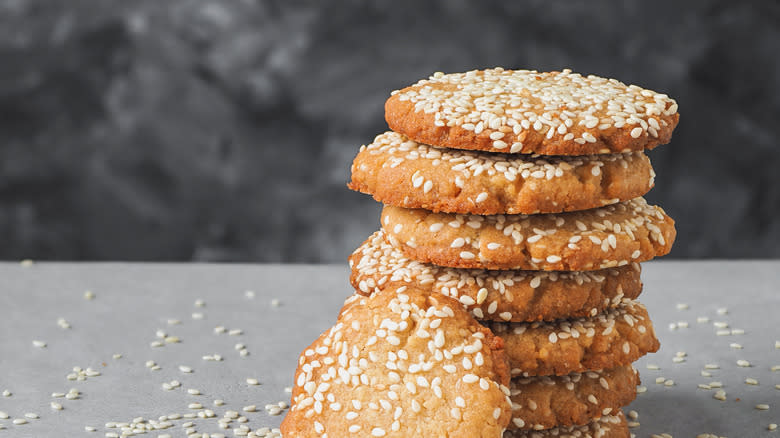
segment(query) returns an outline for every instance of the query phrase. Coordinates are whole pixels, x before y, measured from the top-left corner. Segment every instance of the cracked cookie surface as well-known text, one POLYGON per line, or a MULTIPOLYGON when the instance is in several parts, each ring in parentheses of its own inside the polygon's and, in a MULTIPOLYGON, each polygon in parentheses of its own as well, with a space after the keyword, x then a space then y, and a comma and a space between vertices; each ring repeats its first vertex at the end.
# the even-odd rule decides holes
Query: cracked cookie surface
POLYGON ((509 399, 509 378, 502 340, 480 325, 453 298, 402 287, 377 293, 369 297, 354 295, 347 300, 335 324, 301 354, 293 388, 292 406, 281 426, 282 434, 288 438, 321 437, 403 437, 416 436, 462 438, 500 438, 511 418, 511 403, 509 399))

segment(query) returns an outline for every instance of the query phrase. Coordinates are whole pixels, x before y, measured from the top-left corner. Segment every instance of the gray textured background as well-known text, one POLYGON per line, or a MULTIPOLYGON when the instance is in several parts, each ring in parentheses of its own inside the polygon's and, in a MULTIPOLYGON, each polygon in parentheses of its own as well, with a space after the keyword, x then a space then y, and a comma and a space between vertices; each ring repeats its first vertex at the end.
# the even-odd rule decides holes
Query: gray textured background
POLYGON ((348 166, 358 147, 385 129, 382 104, 390 92, 439 70, 452 72, 497 65, 545 70, 564 68, 618 78, 670 94, 679 101, 682 118, 671 144, 650 153, 659 178, 648 200, 662 204, 678 222, 679 238, 672 257, 780 257, 780 150, 780 3, 773 1, 668 0, 648 2, 448 1, 306 2, 215 0, 65 1, 0 0, 0 259, 233 260, 295 262, 339 262, 377 227, 378 206, 369 197, 347 191, 348 166))

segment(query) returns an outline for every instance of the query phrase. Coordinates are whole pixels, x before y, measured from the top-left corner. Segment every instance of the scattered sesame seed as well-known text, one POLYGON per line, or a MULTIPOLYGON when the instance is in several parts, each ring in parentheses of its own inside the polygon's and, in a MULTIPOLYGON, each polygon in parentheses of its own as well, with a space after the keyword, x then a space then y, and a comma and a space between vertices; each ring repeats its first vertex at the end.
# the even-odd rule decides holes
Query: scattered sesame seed
POLYGON ((23 425, 28 423, 26 419, 22 418, 18 418, 16 419, 15 419, 11 422, 15 425, 23 425))
POLYGON ((217 399, 213 401, 213 404, 218 407, 221 406, 222 406, 226 403, 224 401, 220 399, 217 399))
POLYGON ((684 303, 680 303, 676 304, 676 309, 679 310, 685 310, 689 309, 689 305, 684 303))
POLYGON ((6 412, 2 411, 0 411, 0 419, 9 419, 10 417, 6 412))
POLYGON ((187 390, 187 393, 191 395, 201 395, 201 392, 199 390, 190 388, 192 389, 190 389, 187 390))
POLYGON ((736 364, 741 367, 751 367, 751 365, 749 361, 741 359, 737 360, 736 364))
POLYGON ((60 403, 54 402, 50 402, 50 405, 52 409, 57 410, 62 410, 63 408, 63 407, 60 403))
POLYGON ((217 334, 221 334, 226 333, 227 329, 223 326, 218 326, 214 328, 214 333, 217 334))
POLYGON ((2 394, 5 397, 11 397, 12 395, 12 393, 8 390, 7 389, 3 391, 2 394))
POLYGON ((90 432, 96 432, 97 430, 97 428, 92 426, 86 426, 84 427, 85 431, 90 432))
POLYGON ((206 304, 204 300, 202 299, 196 299, 194 303, 194 306, 197 307, 204 307, 206 304))
POLYGON ((705 364, 704 367, 706 369, 719 369, 720 367, 716 364, 705 364))
POLYGON ((247 378, 246 381, 247 384, 253 386, 259 385, 261 383, 255 378, 247 378))
POLYGON ((778 425, 774 423, 770 423, 767 428, 768 430, 772 431, 777 429, 778 427, 778 425))
POLYGON ((664 382, 664 386, 670 387, 675 385, 675 382, 671 379, 669 379, 664 382))
POLYGON ((241 335, 243 334, 243 330, 239 329, 233 329, 228 331, 228 335, 231 336, 236 336, 241 335))
POLYGON ((195 402, 197 403, 192 403, 188 404, 188 407, 189 409, 198 410, 203 408, 202 404, 195 402))
POLYGON ((758 404, 754 407, 758 410, 769 410, 770 406, 767 404, 758 404))
POLYGON ((192 373, 193 371, 193 369, 191 367, 183 365, 181 365, 177 368, 183 373, 192 373))
POLYGON ((697 318, 697 323, 706 323, 710 321, 709 317, 704 316, 700 316, 698 317, 697 318))
POLYGON ((281 306, 281 302, 279 299, 275 298, 270 301, 270 303, 271 307, 275 307, 273 308, 279 307, 281 306))
POLYGON ((660 366, 659 366, 655 364, 647 364, 646 367, 649 370, 659 370, 661 369, 660 366))
POLYGON ((759 381, 753 378, 746 378, 745 383, 751 385, 759 385, 759 381))
POLYGON ((123 356, 122 354, 116 353, 117 354, 113 354, 112 357, 115 360, 121 359, 123 356))
POLYGON ((718 308, 716 312, 717 312, 718 315, 724 315, 728 314, 728 309, 726 308, 718 308))
POLYGON ((204 318, 204 314, 200 312, 194 312, 196 313, 192 313, 191 317, 195 320, 200 320, 204 318))
POLYGON ((88 290, 84 292, 83 297, 84 299, 89 300, 93 300, 96 296, 92 291, 88 290))
POLYGON ((38 348, 45 348, 47 347, 47 343, 43 341, 37 340, 33 340, 32 342, 33 346, 37 347, 38 348))

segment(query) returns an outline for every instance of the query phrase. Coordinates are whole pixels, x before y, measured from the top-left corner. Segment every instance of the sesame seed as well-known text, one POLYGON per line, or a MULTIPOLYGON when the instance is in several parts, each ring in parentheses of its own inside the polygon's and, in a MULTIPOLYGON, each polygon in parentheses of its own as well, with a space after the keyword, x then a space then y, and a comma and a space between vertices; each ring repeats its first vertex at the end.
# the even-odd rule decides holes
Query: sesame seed
POLYGON ((474 259, 475 257, 474 253, 467 251, 463 251, 459 254, 462 259, 470 260, 468 259, 474 259))
POLYGON ((770 423, 767 428, 768 430, 772 431, 777 429, 778 427, 778 425, 774 423, 770 423))
POLYGON ((96 296, 92 291, 88 290, 84 292, 83 297, 86 300, 93 300, 96 296))
POLYGON ((192 367, 181 365, 177 368, 183 373, 192 373, 193 371, 192 367))
POLYGON ((770 406, 767 404, 758 404, 754 407, 758 410, 769 410, 770 406))
POLYGON ((38 348, 46 348, 47 346, 46 342, 38 340, 33 340, 32 342, 33 346, 34 346, 38 348))
POLYGON ((478 203, 483 202, 488 199, 488 193, 484 192, 481 192, 477 197, 475 201, 478 203))
POLYGON ((478 376, 469 373, 469 374, 464 375, 462 379, 465 383, 474 383, 478 381, 479 380, 478 376))
POLYGON ((11 422, 15 425, 22 425, 27 424, 27 420, 26 420, 22 418, 18 418, 16 419, 15 419, 11 422))
POLYGON ((259 380, 255 378, 247 378, 246 381, 247 384, 251 386, 255 386, 260 384, 259 380))
POLYGON ((749 361, 741 359, 737 360, 736 364, 741 367, 750 367, 751 365, 749 361))
POLYGON ((751 385, 759 385, 759 381, 753 378, 746 378, 745 383, 751 385))
POLYGON ((2 411, 0 411, 0 419, 9 419, 10 417, 6 412, 2 411))

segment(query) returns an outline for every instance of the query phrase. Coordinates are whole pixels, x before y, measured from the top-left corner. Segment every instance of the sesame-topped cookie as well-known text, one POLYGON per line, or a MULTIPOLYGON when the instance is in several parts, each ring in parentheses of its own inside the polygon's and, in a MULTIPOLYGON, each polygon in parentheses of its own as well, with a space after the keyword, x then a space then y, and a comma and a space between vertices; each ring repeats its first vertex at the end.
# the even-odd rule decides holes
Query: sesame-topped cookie
POLYGON ((538 156, 445 149, 418 143, 399 133, 387 132, 376 137, 372 143, 361 148, 351 167, 352 180, 348 185, 351 189, 372 195, 377 201, 394 206, 457 213, 485 214, 550 213, 589 209, 635 198, 644 195, 653 187, 655 174, 647 156, 641 151, 617 154, 577 156, 538 156))
POLYGON ((622 411, 618 411, 615 415, 605 415, 598 418, 583 426, 563 426, 542 430, 513 430, 505 432, 503 438, 613 438, 629 438, 629 431, 627 423, 622 411))
POLYGON ((590 210, 553 214, 525 215, 463 215, 447 213, 434 213, 427 210, 385 206, 381 215, 382 230, 389 243, 398 248, 409 258, 442 266, 487 269, 558 270, 563 271, 593 270, 626 265, 632 262, 641 262, 669 253, 676 234, 673 221, 660 207, 648 205, 642 197, 628 201, 590 210))
POLYGON ((479 324, 453 298, 402 287, 377 293, 369 297, 354 295, 346 301, 336 323, 301 354, 292 395, 292 407, 280 427, 285 438, 401 437, 500 438, 510 421, 509 377, 501 339, 479 324))
POLYGON ((607 369, 630 364, 648 353, 657 351, 660 346, 645 308, 641 303, 626 299, 617 307, 606 311, 594 317, 569 319, 550 322, 516 323, 486 322, 485 325, 504 340, 504 345, 512 376, 528 376, 563 375, 575 372, 585 372, 590 370, 607 369))
POLYGON ((528 429, 539 430, 562 426, 585 425, 595 418, 619 412, 620 408, 632 402, 636 396, 636 387, 640 382, 638 372, 630 365, 604 370, 589 371, 582 373, 573 373, 562 376, 543 376, 513 379, 510 386, 513 418, 509 429, 528 429))
POLYGON ((438 73, 411 86, 393 92, 385 105, 385 118, 390 128, 418 142, 445 147, 514 153, 534 153, 548 155, 578 155, 612 153, 650 149, 669 142, 679 119, 677 102, 666 95, 615 80, 592 75, 584 76, 568 70, 549 72, 496 69, 448 74, 438 73))
POLYGON ((524 322, 593 316, 608 308, 616 306, 625 298, 635 299, 641 293, 640 264, 633 262, 625 266, 595 271, 507 271, 449 268, 415 261, 403 255, 401 251, 387 243, 381 230, 375 233, 350 256, 351 282, 359 293, 369 295, 383 289, 407 285, 428 291, 441 293, 456 299, 478 319, 485 320, 524 322))

